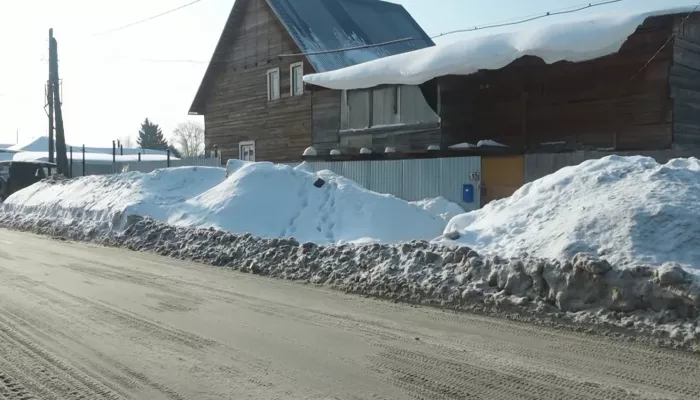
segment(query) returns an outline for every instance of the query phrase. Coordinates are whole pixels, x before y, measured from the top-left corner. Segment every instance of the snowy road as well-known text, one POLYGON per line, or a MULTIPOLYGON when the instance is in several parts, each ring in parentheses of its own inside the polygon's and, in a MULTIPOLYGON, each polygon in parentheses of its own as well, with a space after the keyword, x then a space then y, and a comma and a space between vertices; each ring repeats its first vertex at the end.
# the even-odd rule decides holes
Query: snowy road
POLYGON ((349 296, 340 293, 237 273, 146 254, 50 240, 36 236, 0 230, 0 399, 100 399, 233 399, 391 399, 412 398, 435 399, 527 399, 564 398, 569 399, 700 398, 700 358, 690 355, 482 317, 460 315, 349 296))

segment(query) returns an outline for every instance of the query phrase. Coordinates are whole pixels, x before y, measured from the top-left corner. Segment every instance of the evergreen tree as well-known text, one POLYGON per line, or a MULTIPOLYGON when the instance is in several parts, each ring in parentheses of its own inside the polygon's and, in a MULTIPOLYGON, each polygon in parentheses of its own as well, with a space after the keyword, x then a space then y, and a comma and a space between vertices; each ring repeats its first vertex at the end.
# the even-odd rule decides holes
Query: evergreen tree
POLYGON ((140 129, 137 141, 139 147, 143 149, 164 150, 168 149, 169 145, 164 137, 161 129, 158 124, 154 124, 147 118, 146 118, 140 129))
POLYGON ((169 145, 168 148, 169 148, 171 152, 171 156, 178 158, 182 158, 182 157, 181 153, 177 150, 177 148, 172 145, 169 145))

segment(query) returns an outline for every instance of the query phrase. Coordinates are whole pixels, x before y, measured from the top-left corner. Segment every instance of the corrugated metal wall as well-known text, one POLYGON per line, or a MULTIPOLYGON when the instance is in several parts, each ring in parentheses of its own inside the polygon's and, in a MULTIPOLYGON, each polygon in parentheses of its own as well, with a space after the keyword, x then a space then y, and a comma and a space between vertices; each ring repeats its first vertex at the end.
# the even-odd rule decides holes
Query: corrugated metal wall
POLYGON ((525 183, 531 182, 554 172, 560 169, 568 166, 577 165, 587 160, 598 159, 615 154, 622 156, 629 156, 640 155, 654 158, 657 162, 664 163, 675 158, 700 157, 700 149, 695 150, 665 150, 628 152, 586 151, 579 151, 568 153, 553 153, 527 154, 525 157, 525 183))
POLYGON ((457 158, 398 160, 323 162, 319 161, 306 162, 314 171, 329 170, 346 177, 369 189, 377 192, 390 194, 408 201, 414 201, 441 196, 459 205, 468 211, 479 208, 480 193, 478 180, 481 174, 481 162, 480 157, 461 157, 457 158), (462 201, 463 184, 472 184, 474 188, 474 200, 471 204, 462 201))

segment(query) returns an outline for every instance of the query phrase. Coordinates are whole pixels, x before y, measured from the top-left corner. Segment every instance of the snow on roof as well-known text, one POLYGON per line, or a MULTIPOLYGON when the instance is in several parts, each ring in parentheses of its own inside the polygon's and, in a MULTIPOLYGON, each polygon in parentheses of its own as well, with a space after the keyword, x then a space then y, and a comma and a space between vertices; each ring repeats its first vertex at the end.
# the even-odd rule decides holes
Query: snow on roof
MULTIPOLYGON (((21 151, 32 152, 47 152, 48 148, 49 140, 47 136, 39 136, 15 145, 11 145, 7 150, 17 152, 21 151)), ((150 154, 155 155, 155 154, 166 155, 166 150, 158 150, 135 148, 124 148, 122 149, 117 149, 118 154, 123 151, 124 155, 150 154)), ((111 158, 112 151, 112 147, 85 147, 86 153, 92 153, 109 154, 111 158)), ((74 153, 82 151, 82 146, 73 146, 74 153)), ((65 146, 68 148, 72 145, 68 144, 65 146)))
POLYGON ((337 70, 304 76, 304 81, 310 84, 338 90, 362 89, 385 84, 418 85, 436 77, 448 75, 468 75, 484 69, 493 70, 502 68, 524 56, 537 56, 549 64, 561 61, 579 62, 594 59, 617 52, 630 35, 649 17, 690 12, 694 9, 690 6, 627 14, 604 15, 582 20, 561 22, 529 28, 519 32, 503 33, 472 38, 379 59, 337 70))

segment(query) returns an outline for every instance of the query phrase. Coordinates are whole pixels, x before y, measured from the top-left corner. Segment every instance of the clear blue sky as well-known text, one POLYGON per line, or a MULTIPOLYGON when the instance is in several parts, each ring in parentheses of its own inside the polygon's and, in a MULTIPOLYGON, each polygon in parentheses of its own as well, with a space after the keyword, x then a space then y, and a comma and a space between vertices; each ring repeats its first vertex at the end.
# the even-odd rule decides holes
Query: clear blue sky
MULTIPOLYGON (((187 111, 206 67, 205 63, 177 62, 156 62, 152 60, 182 60, 205 61, 210 57, 232 6, 233 0, 206 0, 167 16, 107 36, 92 36, 97 33, 138 20, 187 3, 189 0, 128 0, 114 1, 76 0, 0 1, 0 52, 3 64, 0 75, 0 142, 15 143, 15 131, 19 129, 21 141, 47 134, 47 124, 44 112, 44 85, 47 75, 47 36, 49 27, 53 27, 59 43, 60 73, 63 79, 65 125, 69 145, 111 146, 111 140, 127 136, 135 136, 142 120, 147 117, 160 124, 168 136, 177 123, 187 119, 187 111)), ((430 34, 506 20, 583 4, 586 0, 393 0, 404 5, 424 29, 430 34)), ((679 5, 695 5, 695 0, 626 0, 620 3, 577 14, 576 19, 588 14, 611 13, 662 8, 679 5)), ((453 40, 495 31, 482 31, 451 36, 442 41, 453 40)), ((536 24, 572 16, 551 18, 531 23, 536 24)))

